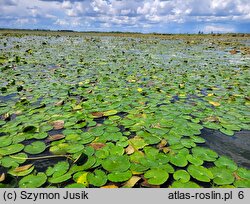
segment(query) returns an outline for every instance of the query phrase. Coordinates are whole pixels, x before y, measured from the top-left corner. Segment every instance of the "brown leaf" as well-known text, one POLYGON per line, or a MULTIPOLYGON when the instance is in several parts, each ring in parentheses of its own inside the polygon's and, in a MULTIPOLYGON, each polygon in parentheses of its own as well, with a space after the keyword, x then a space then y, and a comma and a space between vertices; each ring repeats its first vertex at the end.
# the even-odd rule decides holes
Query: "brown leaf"
POLYGON ((237 50, 234 49, 229 51, 231 52, 229 53, 233 54, 237 54, 237 50))
POLYGON ((56 120, 58 121, 53 121, 52 124, 55 130, 59 130, 64 128, 64 121, 62 120, 56 120))
POLYGON ((133 176, 122 186, 127 188, 131 188, 142 178, 137 176, 133 176))
POLYGON ((132 145, 129 145, 125 150, 128 155, 133 154, 135 150, 132 145))
POLYGON ((101 188, 117 188, 119 187, 113 184, 112 185, 108 185, 100 187, 101 188))
POLYGON ((4 181, 5 179, 5 173, 2 173, 0 177, 0 182, 4 181))
POLYGON ((52 135, 47 138, 46 141, 50 141, 48 142, 53 141, 59 140, 64 138, 66 137, 62 134, 55 134, 57 135, 52 135))
POLYGON ((103 117, 103 113, 101 112, 93 112, 91 113, 93 117, 94 116, 96 118, 98 118, 103 117))
POLYGON ((28 165, 20 166, 14 169, 14 172, 21 172, 27 170, 34 165, 32 164, 26 164, 28 165))
POLYGON ((107 145, 103 143, 91 143, 90 146, 94 148, 96 150, 103 148, 103 147, 107 145))
POLYGON ((57 102, 56 101, 55 106, 60 106, 64 104, 64 100, 61 100, 57 102))

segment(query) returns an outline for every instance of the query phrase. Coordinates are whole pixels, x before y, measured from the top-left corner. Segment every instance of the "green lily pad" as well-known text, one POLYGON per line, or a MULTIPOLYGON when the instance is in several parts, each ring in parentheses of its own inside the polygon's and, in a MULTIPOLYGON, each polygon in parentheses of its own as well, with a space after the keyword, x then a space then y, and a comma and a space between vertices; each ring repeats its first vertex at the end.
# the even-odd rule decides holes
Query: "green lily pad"
POLYGON ((237 180, 234 182, 234 186, 238 188, 250 188, 250 180, 237 180))
POLYGON ((66 186, 64 187, 66 188, 85 188, 87 187, 83 184, 79 183, 72 183, 74 184, 70 184, 66 186))
POLYGON ((123 172, 128 170, 130 166, 130 164, 129 160, 127 156, 112 155, 106 159, 102 162, 102 165, 104 169, 110 172, 116 171, 119 172, 123 172))
POLYGON ((218 156, 218 154, 212 150, 207 148, 201 147, 194 147, 193 149, 192 147, 192 152, 194 157, 197 157, 203 160, 204 161, 212 161, 212 162, 216 160, 218 156))
POLYGON ((141 149, 147 145, 148 144, 144 141, 145 140, 137 136, 129 140, 129 144, 133 147, 138 150, 141 149))
POLYGON ((164 183, 168 180, 169 176, 169 174, 165 171, 161 169, 151 169, 147 171, 144 175, 145 178, 147 178, 148 183, 152 185, 160 185, 164 183))
POLYGON ((66 181, 70 179, 71 177, 71 173, 66 173, 66 174, 56 177, 52 177, 48 179, 49 182, 53 184, 61 183, 66 181))
POLYGON ((191 148, 196 146, 195 142, 191 139, 181 139, 180 141, 183 146, 187 148, 191 148))
POLYGON ((184 183, 180 181, 174 181, 171 186, 171 188, 199 188, 201 187, 197 184, 191 181, 189 181, 185 183, 184 183))
POLYGON ((220 131, 225 134, 229 136, 233 136, 234 135, 234 131, 232 130, 221 128, 220 131))
POLYGON ((98 187, 105 185, 107 181, 107 177, 104 171, 96 169, 93 173, 89 173, 87 176, 87 181, 88 179, 89 184, 91 184, 98 187))
POLYGON ((25 153, 17 153, 19 154, 8 156, 6 156, 1 159, 0 160, 1 165, 7 168, 12 167, 18 167, 20 163, 21 164, 24 163, 28 157, 25 153))
POLYGON ((60 143, 62 144, 55 145, 50 147, 49 151, 53 154, 56 155, 61 155, 66 154, 67 150, 68 150, 69 144, 65 143, 60 143))
POLYGON ((225 168, 222 168, 214 167, 209 169, 211 170, 211 171, 214 176, 213 181, 215 184, 220 185, 226 185, 231 184, 233 183, 235 178, 234 177, 232 171, 225 168))
POLYGON ((112 155, 123 155, 124 153, 124 148, 119 146, 115 146, 109 150, 111 156, 112 155))
POLYGON ((179 182, 185 183, 189 181, 190 180, 190 176, 188 172, 184 170, 179 170, 175 172, 174 172, 173 176, 175 180, 179 181, 177 180, 181 181, 179 182))
POLYGON ((238 167, 237 166, 235 162, 228 158, 224 156, 222 156, 218 158, 214 163, 217 167, 225 168, 231 171, 233 171, 237 170, 238 167))
POLYGON ((75 153, 82 151, 84 148, 84 146, 80 144, 72 144, 67 147, 67 152, 72 154, 75 153))
POLYGON ((245 168, 238 168, 237 172, 236 170, 237 175, 243 179, 245 179, 250 180, 250 170, 249 170, 245 168))
POLYGON ((187 169, 189 174, 194 178, 200 181, 205 182, 210 182, 211 179, 213 179, 213 175, 211 171, 208 169, 202 166, 189 165, 187 169))
POLYGON ((24 151, 30 154, 39 154, 43 152, 46 148, 46 147, 45 143, 40 141, 35 141, 37 142, 34 142, 29 145, 25 146, 24 151))
POLYGON ((49 176, 58 177, 64 174, 68 171, 69 167, 69 163, 65 161, 60 161, 62 162, 59 162, 52 167, 51 166, 47 168, 49 169, 46 170, 46 175, 49 176))
POLYGON ((205 143, 205 139, 201 137, 195 136, 191 136, 192 140, 196 143, 205 143))
POLYGON ((189 155, 186 156, 187 160, 192 164, 196 166, 199 166, 203 164, 203 160, 197 157, 195 157, 189 154, 189 155))
POLYGON ((22 178, 19 182, 19 187, 22 188, 36 188, 40 187, 46 182, 47 178, 47 177, 44 173, 40 172, 36 175, 29 175, 22 178))
POLYGON ((12 141, 11 137, 7 136, 1 136, 0 139, 0 148, 3 147, 5 147, 11 145, 12 141))
POLYGON ((0 148, 0 155, 8 155, 17 153, 23 150, 24 146, 23 144, 12 144, 12 145, 5 147, 0 148))
POLYGON ((171 155, 170 158, 170 162, 176 166, 181 167, 185 167, 188 163, 187 159, 184 155, 180 154, 175 154, 177 155, 171 155))
POLYGON ((108 175, 108 180, 112 181, 113 182, 123 182, 129 180, 132 176, 132 175, 131 171, 127 170, 129 171, 119 172, 113 172, 109 174, 108 175))

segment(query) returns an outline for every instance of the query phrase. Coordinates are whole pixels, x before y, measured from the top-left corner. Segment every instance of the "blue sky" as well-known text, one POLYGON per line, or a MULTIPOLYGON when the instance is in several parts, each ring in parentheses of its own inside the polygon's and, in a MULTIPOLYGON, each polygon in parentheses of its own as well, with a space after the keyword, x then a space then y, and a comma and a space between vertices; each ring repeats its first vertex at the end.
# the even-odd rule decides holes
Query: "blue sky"
POLYGON ((205 33, 216 32, 224 33, 227 32, 241 32, 250 33, 250 5, 249 0, 0 0, 0 28, 49 29, 55 30, 68 29, 79 31, 118 31, 141 32, 148 33, 148 32, 171 33, 196 33, 201 30, 205 33))

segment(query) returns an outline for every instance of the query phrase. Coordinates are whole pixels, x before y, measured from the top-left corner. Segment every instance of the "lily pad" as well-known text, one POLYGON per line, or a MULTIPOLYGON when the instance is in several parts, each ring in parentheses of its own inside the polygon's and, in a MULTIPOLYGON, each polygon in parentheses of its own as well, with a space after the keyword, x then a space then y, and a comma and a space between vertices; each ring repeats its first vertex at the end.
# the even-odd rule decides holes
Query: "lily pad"
POLYGON ((193 156, 189 154, 189 155, 186 156, 187 160, 192 164, 196 166, 199 166, 203 164, 203 160, 197 157, 193 156))
POLYGON ((17 172, 16 173, 15 168, 12 169, 8 171, 8 173, 14 176, 25 176, 29 174, 34 170, 34 166, 32 166, 28 169, 23 171, 17 172))
POLYGON ((177 155, 171 155, 170 158, 170 162, 176 166, 181 167, 185 167, 188 163, 187 159, 184 155, 180 154, 175 154, 177 155))
POLYGON ((129 180, 132 176, 132 175, 131 171, 127 170, 129 171, 119 172, 113 172, 109 174, 108 175, 108 180, 112 181, 113 182, 123 182, 129 180))
POLYGON ((105 185, 107 181, 107 177, 104 171, 96 169, 93 173, 89 173, 87 176, 87 181, 88 179, 89 184, 91 184, 98 187, 105 185))
POLYGON ((130 163, 128 157, 124 155, 124 156, 115 155, 111 155, 111 156, 104 160, 102 163, 103 168, 108 171, 111 172, 115 171, 119 172, 123 172, 128 170, 130 166, 130 163))
POLYGON ((218 159, 213 163, 218 167, 225 168, 231 171, 233 171, 237 170, 238 167, 237 167, 236 163, 227 157, 223 156, 220 156, 222 157, 218 157, 220 158, 218 159))
POLYGON ((180 182, 185 183, 189 181, 190 180, 190 176, 188 172, 184 170, 180 170, 176 171, 173 175, 173 176, 175 180, 179 180, 180 182))
POLYGON ((191 181, 189 181, 185 183, 184 183, 180 181, 174 181, 171 186, 171 188, 199 188, 201 187, 197 184, 191 181))
POLYGON ((213 175, 211 171, 208 169, 202 166, 189 165, 187 169, 189 174, 194 178, 200 181, 205 182, 210 182, 211 179, 213 179, 213 175))
POLYGON ((49 169, 46 170, 46 175, 49 176, 57 177, 62 175, 66 173, 68 171, 69 167, 69 163, 65 161, 60 161, 62 162, 59 162, 52 167, 51 166, 47 168, 49 169))
POLYGON ((0 148, 5 147, 11 145, 12 141, 11 137, 7 136, 1 136, 0 139, 0 148))
POLYGON ((71 174, 70 173, 66 173, 66 174, 56 177, 52 177, 48 179, 49 182, 53 184, 61 183, 66 181, 70 179, 71 178, 71 174))
POLYGON ((46 147, 45 143, 40 141, 35 141, 37 142, 34 142, 29 145, 25 146, 24 151, 30 154, 39 154, 43 152, 46 148, 46 147))
POLYGON ((152 185, 160 185, 164 183, 168 180, 169 176, 169 174, 165 171, 161 169, 151 169, 147 171, 144 175, 145 178, 147 178, 148 183, 152 185))
POLYGON ((23 144, 12 144, 12 145, 5 147, 0 148, 0 155, 8 155, 17 153, 23 150, 24 146, 23 144))
POLYGON ((194 147, 193 149, 192 147, 192 152, 194 157, 197 157, 205 161, 215 161, 217 159, 218 155, 217 153, 210 149, 202 147, 194 147))
POLYGON ((29 175, 25 177, 22 178, 19 182, 19 187, 22 188, 36 188, 40 187, 46 182, 47 178, 47 177, 44 173, 40 172, 36 175, 29 175))
POLYGON ((148 144, 144 141, 145 140, 141 138, 137 136, 135 137, 134 138, 129 140, 129 143, 133 148, 138 150, 141 149, 147 145, 148 144))
POLYGON ((222 168, 214 167, 209 169, 211 170, 211 171, 214 177, 213 180, 214 183, 218 185, 226 185, 231 184, 233 183, 235 178, 234 177, 232 171, 225 168, 222 168))

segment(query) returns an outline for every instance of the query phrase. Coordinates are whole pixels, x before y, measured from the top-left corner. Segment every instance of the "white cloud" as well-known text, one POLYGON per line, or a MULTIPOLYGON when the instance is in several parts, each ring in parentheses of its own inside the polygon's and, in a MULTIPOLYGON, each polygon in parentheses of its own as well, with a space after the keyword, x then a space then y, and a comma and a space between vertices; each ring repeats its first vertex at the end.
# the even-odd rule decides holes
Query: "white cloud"
POLYGON ((219 33, 228 33, 235 32, 235 28, 233 27, 220 26, 212 25, 208 25, 204 27, 203 31, 206 33, 212 33, 210 32, 219 33))

